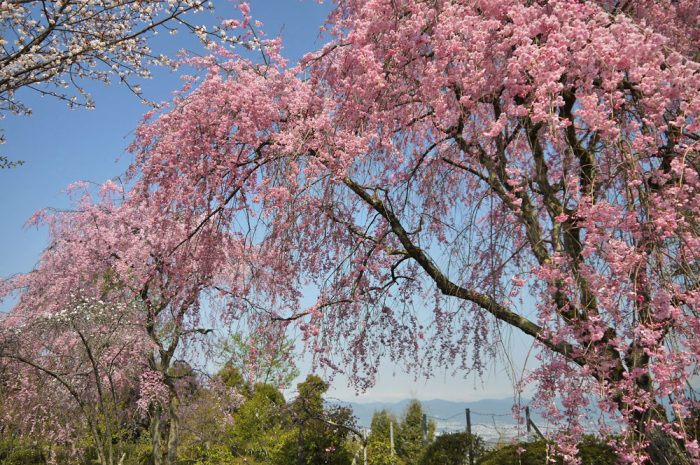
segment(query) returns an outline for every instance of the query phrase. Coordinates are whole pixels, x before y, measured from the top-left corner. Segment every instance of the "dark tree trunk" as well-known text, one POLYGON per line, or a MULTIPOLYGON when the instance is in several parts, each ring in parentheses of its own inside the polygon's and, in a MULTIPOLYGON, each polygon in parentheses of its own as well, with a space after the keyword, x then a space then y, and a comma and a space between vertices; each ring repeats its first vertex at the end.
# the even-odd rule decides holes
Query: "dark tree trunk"
POLYGON ((161 413, 159 407, 153 407, 151 411, 151 431, 152 449, 153 465, 163 465, 163 457, 161 445, 161 413))

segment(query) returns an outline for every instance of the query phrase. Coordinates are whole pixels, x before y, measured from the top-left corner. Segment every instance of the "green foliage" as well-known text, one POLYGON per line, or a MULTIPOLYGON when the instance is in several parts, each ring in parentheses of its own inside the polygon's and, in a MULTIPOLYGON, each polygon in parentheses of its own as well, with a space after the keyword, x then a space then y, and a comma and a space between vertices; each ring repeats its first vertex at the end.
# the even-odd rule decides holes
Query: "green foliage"
POLYGON ((581 465, 612 465, 618 463, 617 456, 611 446, 610 446, 596 437, 591 435, 586 435, 579 445, 579 454, 582 460, 581 465))
POLYGON ((269 460, 278 453, 280 446, 280 439, 284 434, 284 428, 282 415, 285 405, 284 397, 279 390, 272 386, 261 384, 257 384, 254 389, 251 398, 243 404, 235 414, 229 436, 232 447, 237 455, 249 457, 259 460, 269 460))
POLYGON ((351 465, 353 452, 348 430, 354 425, 350 409, 327 407, 322 398, 329 386, 316 376, 310 376, 298 386, 298 397, 292 402, 286 403, 283 395, 275 386, 259 383, 251 387, 243 380, 240 369, 232 364, 227 364, 217 375, 223 385, 237 390, 244 388, 245 400, 226 420, 211 390, 202 387, 196 396, 192 397, 193 406, 189 410, 193 418, 183 419, 183 438, 180 450, 180 460, 184 463, 203 465, 285 465, 311 464, 351 465))
MULTIPOLYGON (((400 457, 404 459, 407 465, 418 465, 426 447, 424 442, 423 419, 424 414, 421 403, 417 400, 412 400, 407 407, 402 419, 400 426, 401 434, 398 438, 397 445, 397 451, 400 457)), ((428 423, 428 443, 432 441, 435 431, 435 423, 431 419, 428 423)))
MULTIPOLYGON (((557 456, 553 445, 547 446, 544 440, 531 443, 521 443, 507 446, 487 454, 481 459, 477 461, 477 465, 540 465, 546 463, 552 463, 558 465, 563 465, 562 459, 557 456), (521 449, 520 455, 517 450, 521 449)), ((617 457, 612 448, 593 436, 585 436, 579 446, 579 455, 582 465, 613 465, 617 463, 617 457)))
MULTIPOLYGON (((285 408, 284 396, 273 386, 259 384, 246 391, 247 395, 245 402, 234 410, 226 409, 227 401, 226 395, 206 387, 199 389, 194 395, 190 396, 187 414, 181 418, 183 434, 179 450, 179 458, 184 463, 193 463, 202 465, 270 463, 270 458, 279 446, 280 436, 284 434, 281 416, 285 408)), ((239 369, 229 366, 222 369, 218 376, 225 386, 237 389, 241 379, 239 369)))
MULTIPOLYGON (((408 405, 400 422, 387 410, 376 411, 372 417, 371 432, 367 440, 368 458, 369 463, 383 465, 417 465, 425 463, 421 461, 427 449, 424 440, 423 410, 420 401, 412 400, 408 405), (395 453, 391 455, 390 426, 393 422, 394 432, 395 453)), ((435 423, 431 419, 428 423, 428 442, 431 443, 435 435, 435 423)))
MULTIPOLYGON (((88 434, 71 444, 53 444, 46 440, 38 442, 35 440, 10 434, 0 435, 0 465, 46 465, 53 458, 56 463, 63 465, 93 465, 98 463, 97 455, 92 437, 88 434)), ((135 436, 124 429, 116 432, 113 440, 115 464, 123 457, 122 465, 148 465, 152 464, 150 435, 145 430, 141 436, 135 436)))
MULTIPOLYGON (((246 373, 249 365, 254 361, 258 368, 254 374, 253 384, 270 384, 282 387, 287 386, 300 375, 291 356, 294 352, 294 340, 287 338, 282 338, 277 341, 269 341, 253 334, 246 339, 241 333, 236 333, 222 343, 222 350, 228 366, 239 369, 239 373, 246 373)), ((246 383, 245 379, 241 376, 241 381, 246 383)))
POLYGON ((395 416, 388 410, 384 409, 384 410, 374 412, 371 422, 371 432, 368 438, 368 441, 383 441, 385 440, 390 442, 390 424, 393 423, 394 433, 395 438, 400 437, 400 426, 395 416))
POLYGON ((544 441, 529 443, 521 443, 509 445, 487 454, 477 462, 477 465, 540 465, 546 463, 547 453, 546 445, 544 441), (518 449, 522 449, 519 455, 518 449))
POLYGON ((368 442, 368 463, 375 465, 404 465, 405 463, 402 458, 395 454, 391 455, 391 449, 389 441, 374 441, 372 442, 368 442))
POLYGON ((398 455, 395 449, 394 454, 391 453, 390 426, 392 422, 394 426, 394 434, 395 442, 400 436, 400 427, 396 417, 387 410, 383 410, 374 412, 371 423, 371 432, 367 440, 368 461, 372 464, 383 465, 404 465, 403 461, 398 455))
POLYGON ((236 457, 228 446, 221 444, 215 444, 211 445, 206 443, 197 443, 192 449, 188 450, 190 458, 181 457, 181 461, 197 465, 227 465, 241 463, 255 464, 255 461, 238 462, 236 457))
POLYGON ((431 465, 435 464, 446 465, 463 465, 470 449, 470 443, 474 457, 477 459, 484 455, 485 450, 483 440, 477 436, 463 432, 459 433, 444 434, 439 436, 428 446, 423 455, 420 462, 421 465, 431 465))
POLYGON ((0 462, 4 465, 44 465, 46 462, 42 447, 20 439, 15 437, 4 437, 0 439, 0 462))
POLYGON ((253 389, 243 376, 240 368, 235 366, 231 361, 227 361, 217 374, 217 376, 221 381, 224 386, 235 389, 238 392, 248 398, 252 395, 253 389))
POLYGON ((291 404, 289 408, 289 420, 292 426, 293 433, 288 435, 274 463, 278 465, 316 465, 320 464, 339 465, 349 465, 352 461, 352 452, 349 446, 351 429, 354 429, 354 418, 350 409, 341 407, 325 407, 322 395, 328 390, 328 385, 316 375, 309 375, 304 382, 298 385, 298 396, 291 404))
POLYGON ((696 440, 700 440, 700 408, 693 408, 690 413, 690 417, 688 423, 688 428, 690 432, 690 437, 696 440))
MULTIPOLYGON (((122 465, 152 465, 152 445, 150 433, 146 429, 140 428, 129 429, 125 428, 121 428, 114 433, 112 442, 114 458, 114 463, 118 464, 123 457, 122 465)), ((93 465, 99 463, 98 455, 94 445, 94 440, 90 434, 86 433, 79 441, 68 446, 65 445, 56 447, 59 450, 74 449, 82 452, 75 455, 75 465, 93 465)), ((58 460, 58 463, 63 464, 63 460, 58 460)))
POLYGON ((124 455, 124 460, 123 465, 150 465, 152 462, 152 446, 151 437, 148 431, 143 431, 141 435, 133 438, 130 442, 123 441, 120 449, 117 450, 117 457, 120 458, 124 455))
POLYGON ((319 377, 315 375, 308 375, 304 382, 297 385, 298 396, 292 404, 292 408, 299 416, 305 416, 310 418, 321 414, 323 410, 323 395, 327 391, 329 386, 319 377))

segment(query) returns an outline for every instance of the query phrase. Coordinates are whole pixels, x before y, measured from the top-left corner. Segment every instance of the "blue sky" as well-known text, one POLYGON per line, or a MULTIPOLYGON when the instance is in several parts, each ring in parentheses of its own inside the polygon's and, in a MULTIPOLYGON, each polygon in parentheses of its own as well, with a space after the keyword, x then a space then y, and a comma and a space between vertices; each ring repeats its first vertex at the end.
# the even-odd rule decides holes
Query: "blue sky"
MULTIPOLYGON (((0 223, 3 239, 0 243, 0 276, 30 270, 45 244, 45 234, 41 231, 23 230, 23 224, 37 210, 46 207, 65 207, 69 204, 63 192, 67 185, 78 180, 102 182, 122 173, 131 159, 125 150, 141 117, 148 110, 127 88, 117 85, 106 86, 88 82, 86 86, 94 97, 97 107, 93 110, 69 110, 65 103, 25 91, 20 93, 20 98, 35 112, 31 117, 8 115, 0 124, 8 141, 0 149, 0 153, 12 159, 24 160, 26 164, 16 169, 0 171, 0 223)), ((319 4, 312 0, 253 0, 252 14, 265 23, 264 28, 270 37, 282 33, 285 45, 284 53, 291 61, 319 46, 319 29, 330 8, 330 4, 319 4)), ((154 71, 154 79, 141 82, 145 96, 153 101, 167 100, 173 92, 181 87, 179 74, 164 69, 154 71)), ((196 44, 189 35, 182 32, 174 36, 161 34, 154 47, 156 51, 171 54, 182 48, 193 48, 196 44)), ((215 0, 217 17, 226 17, 237 13, 234 2, 223 0, 215 0)), ((192 21, 205 20, 201 14, 193 16, 192 21)))
MULTIPOLYGON (((141 117, 148 109, 123 86, 86 83, 96 102, 95 110, 69 110, 64 103, 25 92, 19 96, 35 113, 29 117, 8 115, 0 123, 8 143, 0 147, 1 155, 26 161, 23 166, 10 170, 0 170, 0 258, 0 276, 5 277, 32 269, 46 243, 46 231, 23 228, 24 223, 36 211, 45 207, 64 208, 70 205, 64 192, 67 185, 78 180, 86 180, 101 183, 122 173, 131 159, 125 150, 141 117)), ((504 372, 506 364, 494 364, 483 380, 454 378, 448 374, 429 381, 414 381, 412 377, 389 365, 383 366, 377 386, 361 396, 361 400, 395 400, 408 397, 427 399, 472 400, 512 396, 512 387, 504 372)), ((268 36, 283 35, 284 54, 292 62, 307 52, 320 47, 319 29, 332 5, 311 0, 250 0, 253 17, 262 21, 268 36)), ((177 73, 162 69, 154 71, 154 79, 141 83, 145 96, 154 101, 165 100, 182 85, 177 73)), ((183 33, 173 36, 163 34, 155 44, 156 51, 172 54, 178 49, 193 47, 192 38, 183 33)), ((341 376, 334 381, 330 395, 346 400, 354 400, 354 391, 341 376)), ((524 359, 530 342, 518 334, 512 334, 512 342, 517 359, 516 368, 524 359)), ((223 18, 236 13, 234 2, 215 0, 216 16, 223 18)), ((305 360, 300 368, 305 373, 309 365, 305 360)))

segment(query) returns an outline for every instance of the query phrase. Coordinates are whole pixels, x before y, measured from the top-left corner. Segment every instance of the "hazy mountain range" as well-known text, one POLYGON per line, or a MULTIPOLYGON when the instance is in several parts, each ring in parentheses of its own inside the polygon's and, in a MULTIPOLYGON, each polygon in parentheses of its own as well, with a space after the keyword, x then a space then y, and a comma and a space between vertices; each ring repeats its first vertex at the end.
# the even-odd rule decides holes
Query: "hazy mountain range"
MULTIPOLYGON (((424 412, 438 424, 438 429, 464 429, 466 425, 466 418, 465 409, 471 409, 472 424, 484 424, 515 425, 516 421, 512 414, 513 399, 508 397, 503 399, 489 399, 471 402, 464 402, 450 401, 438 399, 421 401, 424 412)), ((400 419, 411 399, 404 399, 396 402, 338 402, 343 405, 350 406, 358 420, 358 426, 369 427, 373 413, 383 409, 389 410, 400 419)), ((540 419, 533 414, 533 421, 540 419)), ((528 401, 524 401, 522 405, 526 405, 528 401)))
MULTIPOLYGON (((514 417, 512 410, 514 402, 512 397, 500 399, 489 399, 471 402, 460 402, 438 399, 421 401, 424 412, 435 422, 438 434, 450 432, 465 431, 466 425, 466 409, 470 408, 471 416, 472 432, 480 436, 489 444, 505 443, 512 438, 521 438, 529 433, 523 421, 520 425, 514 417)), ((400 420, 410 400, 409 398, 394 402, 337 402, 342 405, 351 407, 357 419, 357 424, 362 428, 369 428, 374 412, 384 409, 389 410, 400 420)), ((540 429, 543 434, 548 434, 552 426, 534 411, 531 411, 531 420, 540 429)), ((584 421, 584 428, 590 432, 595 431, 595 425, 591 422, 590 418, 595 418, 599 411, 593 408, 589 419, 584 421)), ((529 399, 524 399, 520 402, 523 408, 522 415, 524 420, 524 407, 530 403, 529 399)), ((535 437, 534 428, 529 434, 535 437)))

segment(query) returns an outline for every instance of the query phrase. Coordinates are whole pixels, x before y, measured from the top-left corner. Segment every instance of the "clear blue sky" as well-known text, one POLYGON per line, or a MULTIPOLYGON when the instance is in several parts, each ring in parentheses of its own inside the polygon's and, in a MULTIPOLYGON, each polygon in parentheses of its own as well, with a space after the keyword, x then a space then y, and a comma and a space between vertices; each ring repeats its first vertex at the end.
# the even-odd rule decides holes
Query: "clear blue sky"
MULTIPOLYGON (((45 207, 63 208, 69 205, 64 192, 67 185, 78 180, 103 182, 122 173, 131 159, 125 150, 142 115, 148 110, 125 88, 117 85, 107 86, 88 84, 97 106, 94 110, 69 110, 64 103, 25 92, 22 98, 35 112, 31 117, 8 116, 0 123, 8 143, 0 147, 0 153, 12 159, 25 160, 24 166, 10 170, 0 170, 0 277, 32 269, 46 243, 46 231, 22 228, 25 222, 35 211, 45 207)), ((427 399, 473 400, 485 398, 500 398, 512 395, 512 387, 504 374, 505 366, 501 364, 494 366, 483 381, 457 379, 447 375, 438 379, 414 382, 412 377, 389 365, 384 366, 377 386, 362 396, 363 400, 395 400, 408 397, 427 399)), ((327 0, 323 5, 313 0, 250 0, 253 17, 262 21, 268 36, 283 35, 285 56, 292 61, 320 46, 319 29, 332 5, 327 0)), ((165 100, 182 85, 177 74, 164 70, 157 70, 152 80, 143 82, 144 95, 155 102, 165 100)), ((154 49, 171 53, 179 49, 193 47, 193 41, 182 33, 175 36, 161 35, 154 49)), ((354 392, 340 376, 334 383, 330 395, 351 401, 354 392)), ((218 17, 227 17, 235 13, 234 3, 226 0, 214 0, 218 17)), ((516 334, 513 341, 520 365, 529 344, 528 340, 516 334)), ((304 362, 301 371, 308 370, 308 363, 304 362)))
MULTIPOLYGON (((78 180, 102 182, 122 173, 131 159, 125 150, 142 115, 149 110, 130 92, 120 85, 104 86, 98 83, 86 83, 96 101, 97 108, 93 110, 69 110, 63 102, 40 97, 30 92, 21 92, 22 100, 35 111, 31 117, 8 115, 0 124, 8 142, 0 147, 0 154, 25 161, 24 165, 16 169, 0 171, 0 223, 2 234, 0 245, 0 276, 27 271, 32 268, 45 244, 45 233, 41 231, 23 229, 23 224, 37 210, 46 207, 64 207, 68 204, 63 192, 67 185, 78 180)), ((312 0, 252 0, 252 15, 264 22, 268 36, 284 35, 284 54, 292 61, 319 46, 319 29, 331 7, 330 3, 320 4, 312 0)), ((166 101, 173 92, 182 86, 178 74, 161 68, 154 73, 154 79, 142 82, 145 96, 153 101, 166 101)), ((197 46, 190 36, 182 32, 174 36, 161 34, 154 48, 172 55, 179 49, 197 46)), ((233 1, 215 0, 216 16, 227 17, 238 13, 233 1)), ((191 20, 198 21, 202 15, 195 15, 191 20)))

